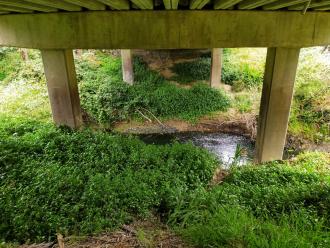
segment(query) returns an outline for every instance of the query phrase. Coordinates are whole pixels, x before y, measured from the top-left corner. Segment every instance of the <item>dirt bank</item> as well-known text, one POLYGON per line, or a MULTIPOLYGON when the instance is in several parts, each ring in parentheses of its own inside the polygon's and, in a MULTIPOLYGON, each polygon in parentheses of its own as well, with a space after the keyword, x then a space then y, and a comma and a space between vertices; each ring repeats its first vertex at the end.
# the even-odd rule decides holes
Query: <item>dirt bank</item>
POLYGON ((224 113, 219 113, 210 117, 206 117, 202 118, 195 123, 190 122, 182 120, 166 120, 161 122, 159 121, 149 121, 139 122, 135 121, 116 123, 114 130, 122 133, 137 134, 151 134, 187 132, 216 132, 237 134, 245 136, 250 138, 254 140, 256 136, 256 120, 255 116, 248 114, 239 116, 231 115, 230 113, 222 114, 224 113))

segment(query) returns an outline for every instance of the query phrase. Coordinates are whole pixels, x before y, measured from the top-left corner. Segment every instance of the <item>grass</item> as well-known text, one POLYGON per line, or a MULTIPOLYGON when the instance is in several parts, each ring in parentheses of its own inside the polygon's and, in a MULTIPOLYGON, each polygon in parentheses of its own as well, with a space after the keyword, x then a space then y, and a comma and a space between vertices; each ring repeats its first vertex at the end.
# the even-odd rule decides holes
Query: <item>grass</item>
POLYGON ((141 60, 135 59, 134 64, 135 84, 130 86, 120 80, 121 74, 121 70, 120 59, 108 57, 101 57, 101 62, 96 69, 90 68, 85 68, 86 64, 82 63, 78 71, 80 80, 80 88, 82 105, 93 118, 104 124, 111 124, 117 121, 127 120, 131 118, 141 118, 141 114, 148 116, 152 119, 154 115, 162 119, 177 118, 194 121, 203 116, 218 111, 226 111, 230 105, 230 100, 222 91, 209 88, 206 84, 199 83, 188 89, 184 88, 179 88, 168 82, 156 72, 149 70, 141 60))
POLYGON ((241 95, 237 95, 236 94, 234 103, 236 108, 237 108, 240 113, 248 113, 252 112, 253 108, 253 103, 249 95, 247 94, 243 94, 241 95))
POLYGON ((42 64, 39 52, 32 50, 29 51, 29 60, 23 62, 20 57, 19 52, 15 49, 3 48, 0 52, 0 74, 5 75, 2 79, 0 77, 0 113, 6 115, 35 118, 47 122, 51 120, 51 115, 46 84, 43 74, 42 64))
POLYGON ((18 53, 14 50, 10 48, 0 48, 0 81, 3 81, 7 78, 9 82, 13 77, 11 76, 14 75, 19 72, 17 70, 20 66, 20 60, 19 53, 18 53))
MULTIPOLYGON (((295 87, 295 93, 292 105, 289 127, 289 133, 294 136, 302 138, 316 143, 329 142, 330 132, 329 124, 330 122, 329 115, 330 97, 330 55, 321 53, 322 48, 310 48, 306 49, 302 49, 301 52, 295 87)), ((266 49, 230 49, 225 51, 223 70, 223 81, 232 85, 232 91, 236 91, 232 105, 241 113, 249 112, 258 114, 259 97, 262 81, 262 77, 266 56, 266 49), (243 98, 244 94, 248 97, 243 98)))
MULTIPOLYGON (((260 98, 260 93, 266 49, 224 49, 223 78, 224 83, 232 85, 230 94, 234 96, 229 98, 227 93, 208 88, 203 80, 208 80, 210 67, 210 56, 205 56, 196 61, 176 65, 177 75, 175 79, 182 83, 190 82, 192 78, 202 80, 194 83, 192 88, 183 87, 176 87, 162 77, 159 73, 149 70, 141 60, 135 59, 135 71, 136 85, 129 87, 121 80, 121 63, 119 59, 102 52, 84 52, 82 56, 76 56, 77 70, 82 106, 87 114, 100 124, 108 127, 119 121, 128 121, 132 119, 144 120, 143 114, 150 119, 154 119, 153 115, 161 119, 182 119, 194 122, 203 116, 235 108, 238 114, 250 113, 257 115, 260 98)), ((298 71, 289 127, 289 133, 294 136, 309 140, 318 143, 329 141, 329 105, 330 61, 325 54, 321 54, 319 48, 302 49, 298 71)), ((20 55, 17 49, 1 48, 0 53, 0 111, 8 115, 22 116, 31 116, 47 122, 51 120, 50 110, 39 51, 29 50, 29 60, 24 62, 20 60, 20 55)))
MULTIPOLYGON (((327 153, 305 153, 290 161, 269 163, 259 166, 233 167, 221 183, 211 187, 210 181, 219 163, 210 153, 189 144, 176 144, 163 146, 147 145, 135 138, 88 129, 77 132, 62 128, 55 128, 50 122, 50 113, 45 84, 41 71, 41 62, 38 52, 30 51, 30 61, 17 63, 18 53, 15 49, 0 49, 0 81, 0 246, 11 246, 7 242, 40 242, 54 239, 57 232, 67 235, 89 235, 112 230, 137 218, 146 218, 156 214, 174 230, 192 244, 198 247, 328 247, 330 242, 330 159, 327 153)), ((100 123, 111 123, 132 118, 142 118, 138 111, 146 114, 150 112, 161 118, 180 118, 192 120, 215 111, 226 111, 230 105, 230 99, 222 92, 208 88, 205 84, 199 83, 190 88, 177 87, 146 67, 140 60, 135 60, 135 74, 137 83, 131 88, 122 82, 120 60, 98 52, 76 60, 82 107, 100 123)), ((290 123, 290 132, 320 142, 328 139, 329 91, 329 66, 307 50, 303 50, 290 123)), ((259 92, 260 71, 263 55, 253 62, 250 57, 254 50, 231 50, 226 56, 232 57, 226 61, 231 65, 225 74, 240 93, 235 93, 233 106, 242 113, 253 112, 256 96, 259 92), (250 67, 245 72, 238 69, 248 63, 250 67), (233 80, 234 76, 245 80, 233 80)), ((138 239, 146 245, 151 245, 152 241, 141 230, 138 239)))
POLYGON ((33 121, 14 119, 1 116, 0 137, 0 174, 2 179, 0 183, 0 236, 2 240, 23 242, 27 240, 40 242, 54 238, 57 232, 64 234, 90 234, 113 229, 137 217, 147 217, 153 212, 166 213, 177 191, 190 191, 199 186, 206 185, 212 176, 214 170, 218 163, 214 157, 207 152, 190 145, 184 145, 176 144, 165 146, 146 145, 136 138, 87 130, 76 132, 65 129, 57 129, 52 126, 33 121))
POLYGON ((293 134, 300 135, 317 143, 324 141, 330 141, 330 126, 329 128, 330 120, 330 109, 329 105, 330 101, 330 84, 325 83, 321 81, 311 81, 307 83, 302 83, 297 87, 296 92, 294 99, 293 109, 290 122, 290 130, 293 134))
POLYGON ((270 163, 260 166, 248 166, 241 168, 233 168, 228 177, 225 178, 223 183, 208 190, 204 188, 197 189, 194 193, 178 197, 175 209, 170 216, 169 223, 182 235, 189 241, 198 247, 327 247, 330 241, 329 237, 330 223, 330 173, 329 169, 330 159, 329 154, 313 153, 299 155, 294 162, 270 163))
MULTIPOLYGON (((236 54, 234 53, 232 49, 224 49, 223 57, 222 80, 225 84, 232 85, 235 91, 241 91, 245 89, 249 89, 257 87, 261 87, 263 78, 263 69, 257 68, 255 66, 251 66, 249 61, 238 63, 233 62, 235 59, 236 54)), ((211 60, 210 56, 204 56, 193 61, 187 62, 178 63, 174 65, 171 69, 176 75, 171 79, 179 83, 184 84, 190 83, 198 81, 208 81, 210 78, 211 60)))
MULTIPOLYGON (((139 59, 135 59, 134 66, 136 83, 131 87, 122 81, 120 58, 116 58, 101 52, 87 53, 76 59, 77 73, 82 107, 87 114, 100 124, 108 127, 119 121, 126 121, 132 119, 143 119, 142 115, 152 119, 156 116, 161 119, 175 118, 194 121, 203 116, 219 111, 226 111, 230 105, 230 100, 224 92, 212 89, 201 83, 190 89, 177 88, 166 80, 156 72, 152 71, 139 59)), ((16 49, 5 49, 0 65, 3 78, 0 82, 0 111, 6 115, 21 116, 32 116, 38 119, 47 121, 51 120, 46 83, 43 74, 40 54, 36 51, 29 51, 29 60, 22 62, 16 49)))
MULTIPOLYGON (((37 242, 53 240, 58 232, 67 235, 87 235, 114 230, 123 224, 130 223, 136 218, 148 218, 154 214, 160 215, 172 228, 188 242, 198 247, 327 247, 330 241, 330 156, 325 153, 303 153, 292 161, 275 162, 257 166, 233 167, 222 183, 210 187, 209 183, 218 164, 217 160, 207 152, 188 144, 184 145, 176 143, 172 145, 158 146, 145 144, 135 138, 88 130, 77 132, 30 120, 1 116, 0 133, 0 175, 2 179, 0 183, 0 235, 2 242, 37 242)), ((149 242, 144 233, 140 231, 138 239, 145 243, 149 242)))
POLYGON ((185 62, 174 64, 174 65, 171 69, 176 75, 173 77, 171 79, 180 83, 185 84, 198 81, 208 81, 210 78, 211 58, 209 57, 203 57, 190 62, 185 62))

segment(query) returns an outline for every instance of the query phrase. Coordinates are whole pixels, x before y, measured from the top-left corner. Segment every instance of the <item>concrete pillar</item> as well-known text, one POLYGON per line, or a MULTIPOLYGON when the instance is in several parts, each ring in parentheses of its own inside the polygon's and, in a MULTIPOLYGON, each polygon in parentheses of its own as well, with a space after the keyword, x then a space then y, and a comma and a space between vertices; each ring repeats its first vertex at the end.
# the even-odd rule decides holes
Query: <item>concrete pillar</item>
POLYGON ((220 88, 221 84, 222 63, 222 57, 223 49, 221 48, 213 48, 212 51, 211 73, 210 82, 210 86, 213 88, 220 88))
POLYGON ((285 144, 290 110, 293 94, 293 90, 299 56, 300 49, 296 48, 268 48, 265 72, 262 94, 259 118, 257 139, 256 144, 256 161, 260 163, 263 162, 275 160, 281 160, 283 156, 283 152, 285 144))
POLYGON ((132 85, 134 81, 133 63, 133 59, 132 50, 128 49, 122 49, 121 51, 122 65, 123 81, 127 83, 132 85))
POLYGON ((43 50, 41 51, 44 67, 44 69, 47 81, 48 91, 54 122, 58 125, 65 125, 75 129, 82 125, 82 119, 80 103, 73 56, 72 50, 43 50))

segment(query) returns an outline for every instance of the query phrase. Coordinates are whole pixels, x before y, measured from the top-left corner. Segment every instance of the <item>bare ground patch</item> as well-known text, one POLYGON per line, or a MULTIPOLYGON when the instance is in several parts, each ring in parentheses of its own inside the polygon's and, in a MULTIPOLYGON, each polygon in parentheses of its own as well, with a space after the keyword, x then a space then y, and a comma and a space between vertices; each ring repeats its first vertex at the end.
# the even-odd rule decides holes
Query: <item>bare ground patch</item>
POLYGON ((122 226, 121 229, 110 233, 104 233, 99 235, 59 237, 57 242, 26 245, 19 246, 19 248, 191 248, 193 247, 187 244, 179 237, 175 234, 165 225, 161 223, 156 217, 146 220, 135 221, 131 224, 122 226))

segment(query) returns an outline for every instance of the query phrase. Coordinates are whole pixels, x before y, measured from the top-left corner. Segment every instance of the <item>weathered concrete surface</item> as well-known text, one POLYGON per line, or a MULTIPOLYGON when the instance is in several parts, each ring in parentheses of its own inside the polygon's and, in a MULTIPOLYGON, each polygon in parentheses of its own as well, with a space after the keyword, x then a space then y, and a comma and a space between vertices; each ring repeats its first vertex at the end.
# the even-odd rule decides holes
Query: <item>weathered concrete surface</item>
POLYGON ((304 47, 330 44, 330 12, 309 12, 303 15, 299 12, 277 11, 210 11, 206 10, 196 11, 175 10, 161 11, 134 11, 97 11, 70 13, 4 15, 0 16, 0 45, 44 49, 72 49, 76 48, 97 49, 187 49, 226 47, 304 47))
POLYGON ((267 57, 262 95, 259 118, 256 146, 256 159, 258 163, 262 162, 282 159, 286 138, 289 116, 297 67, 298 63, 300 49, 288 48, 269 48, 268 50, 267 57))
POLYGON ((121 51, 122 67, 123 81, 127 83, 132 85, 134 82, 134 78, 133 61, 133 57, 132 50, 128 49, 122 49, 121 51))
POLYGON ((47 80, 48 91, 54 122, 58 125, 65 125, 75 129, 82 125, 82 119, 79 95, 78 90, 72 50, 42 50, 42 56, 46 78, 47 80))
POLYGON ((211 69, 210 86, 213 88, 219 88, 221 87, 221 83, 222 65, 222 57, 223 49, 221 48, 215 48, 213 49, 212 50, 212 58, 211 69))

